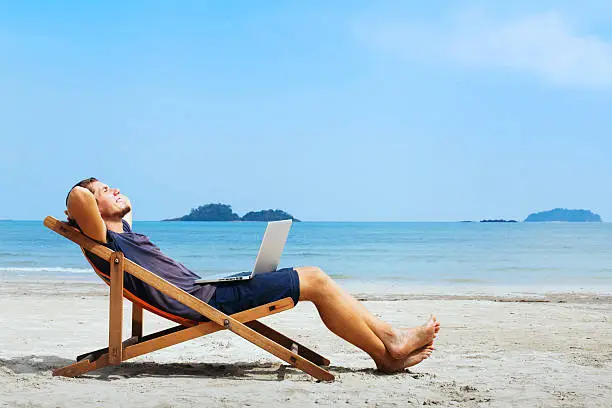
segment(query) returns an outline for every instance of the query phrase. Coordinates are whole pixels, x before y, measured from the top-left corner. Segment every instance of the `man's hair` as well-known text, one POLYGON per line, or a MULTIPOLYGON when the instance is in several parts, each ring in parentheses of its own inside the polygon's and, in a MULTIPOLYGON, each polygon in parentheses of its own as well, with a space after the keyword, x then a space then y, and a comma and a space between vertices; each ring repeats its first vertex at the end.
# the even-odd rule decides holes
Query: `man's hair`
POLYGON ((77 183, 70 189, 66 198, 66 207, 67 205, 69 196, 71 191, 76 187, 81 187, 86 188, 94 194, 94 190, 90 187, 92 183, 93 183, 99 180, 91 176, 91 178, 84 179, 77 183))

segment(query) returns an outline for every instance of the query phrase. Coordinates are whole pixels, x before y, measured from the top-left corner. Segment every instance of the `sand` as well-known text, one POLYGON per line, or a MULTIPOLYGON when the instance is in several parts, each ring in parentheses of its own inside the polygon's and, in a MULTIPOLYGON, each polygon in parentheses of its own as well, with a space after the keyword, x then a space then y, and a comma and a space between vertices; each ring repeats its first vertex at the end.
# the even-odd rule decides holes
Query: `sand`
MULTIPOLYGON (((51 376, 51 369, 71 363, 76 355, 106 346, 107 332, 108 289, 103 284, 14 282, 1 282, 0 287, 0 407, 206 407, 342 406, 403 407, 608 407, 612 406, 612 295, 590 293, 565 293, 512 296, 426 294, 356 294, 373 313, 395 325, 410 326, 422 323, 434 311, 443 325, 433 357, 405 373, 388 375, 378 373, 367 355, 329 332, 321 323, 313 306, 307 303, 297 305, 295 309, 264 319, 266 323, 328 357, 337 380, 332 383, 320 383, 231 333, 221 332, 131 360, 118 367, 107 368, 73 379, 51 376)), ((156 331, 172 324, 145 312, 145 332, 156 331)))

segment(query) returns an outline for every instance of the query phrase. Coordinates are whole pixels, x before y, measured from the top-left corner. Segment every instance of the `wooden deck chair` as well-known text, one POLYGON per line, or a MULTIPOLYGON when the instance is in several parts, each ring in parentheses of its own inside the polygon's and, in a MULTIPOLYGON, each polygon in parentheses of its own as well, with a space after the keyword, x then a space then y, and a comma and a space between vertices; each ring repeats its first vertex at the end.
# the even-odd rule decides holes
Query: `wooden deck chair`
POLYGON ((115 252, 84 235, 77 229, 50 216, 45 218, 44 225, 79 245, 84 252, 88 251, 110 263, 110 275, 105 274, 93 266, 95 271, 110 287, 109 347, 97 350, 78 356, 76 363, 54 370, 53 375, 73 377, 111 365, 118 365, 123 361, 215 332, 226 329, 240 336, 317 379, 325 381, 334 381, 334 375, 319 366, 329 366, 329 360, 256 320, 263 317, 290 309, 295 305, 290 297, 237 313, 230 316, 223 313, 144 268, 125 258, 121 252, 115 252), (123 288, 123 273, 128 273, 187 306, 209 319, 209 322, 195 322, 171 314, 154 307, 123 288), (159 332, 143 336, 143 309, 147 310, 180 324, 159 332), (132 327, 130 338, 122 342, 123 302, 124 295, 132 304, 132 327))

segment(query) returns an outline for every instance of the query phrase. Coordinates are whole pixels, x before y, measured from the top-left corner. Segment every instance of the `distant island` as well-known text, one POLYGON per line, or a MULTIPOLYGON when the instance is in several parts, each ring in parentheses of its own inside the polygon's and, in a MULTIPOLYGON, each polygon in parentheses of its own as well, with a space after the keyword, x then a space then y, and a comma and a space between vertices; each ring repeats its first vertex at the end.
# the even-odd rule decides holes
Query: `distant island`
POLYGON ((262 221, 266 222, 290 219, 296 222, 301 222, 289 214, 281 210, 270 210, 253 211, 249 212, 242 217, 234 213, 230 205, 218 203, 216 204, 208 204, 192 209, 189 214, 176 218, 161 220, 164 221, 262 221))
POLYGON ((601 217, 589 210, 579 209, 569 209, 557 208, 552 210, 539 212, 530 214, 525 220, 525 222, 602 222, 601 217))
MULTIPOLYGON (((498 219, 484 219, 479 222, 481 223, 516 223, 519 221, 514 220, 498 219)), ((458 221, 461 223, 473 223, 478 221, 467 220, 458 221)))
POLYGON ((290 219, 299 222, 299 221, 289 214, 281 210, 270 210, 252 211, 247 213, 240 219, 243 221, 265 221, 267 222, 272 221, 276 221, 290 219))

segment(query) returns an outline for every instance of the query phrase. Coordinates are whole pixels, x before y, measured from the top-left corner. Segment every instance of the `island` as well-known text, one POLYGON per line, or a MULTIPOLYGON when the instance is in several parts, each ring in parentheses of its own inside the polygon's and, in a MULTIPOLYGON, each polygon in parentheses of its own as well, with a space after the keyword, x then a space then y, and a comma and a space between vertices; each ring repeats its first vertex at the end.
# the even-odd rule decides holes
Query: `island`
POLYGON ((515 223, 518 221, 514 220, 498 219, 486 219, 479 221, 482 223, 515 223))
POLYGON ((243 221, 265 221, 267 222, 272 221, 276 221, 290 219, 299 222, 299 221, 289 214, 281 210, 275 210, 267 209, 269 210, 256 211, 252 211, 245 214, 241 219, 243 221))
POLYGON ((572 209, 556 208, 549 211, 544 211, 530 214, 525 220, 525 222, 602 222, 601 217, 589 210, 579 209, 572 209))
POLYGON ((290 219, 296 222, 301 221, 286 212, 278 209, 274 210, 271 209, 258 211, 251 211, 247 213, 242 217, 233 212, 231 205, 218 203, 214 204, 212 203, 193 208, 188 214, 181 217, 161 220, 164 221, 262 221, 266 222, 284 220, 290 219))

